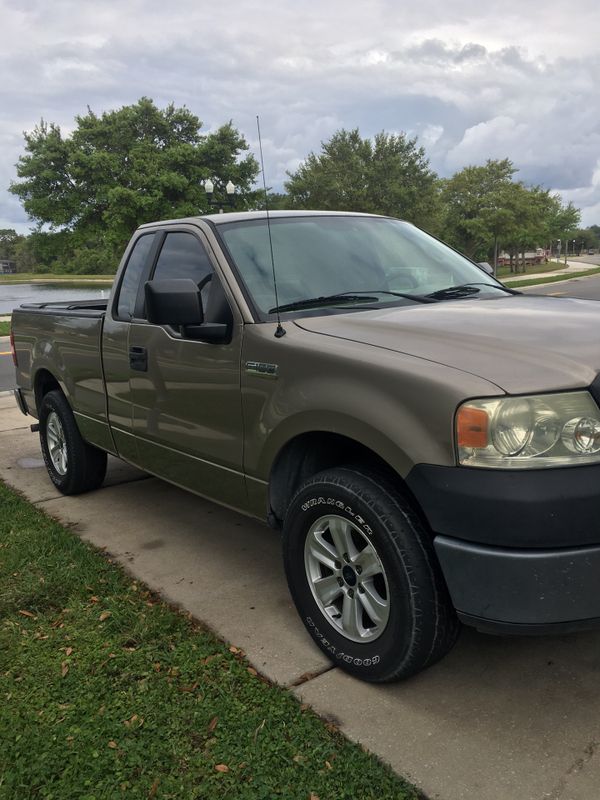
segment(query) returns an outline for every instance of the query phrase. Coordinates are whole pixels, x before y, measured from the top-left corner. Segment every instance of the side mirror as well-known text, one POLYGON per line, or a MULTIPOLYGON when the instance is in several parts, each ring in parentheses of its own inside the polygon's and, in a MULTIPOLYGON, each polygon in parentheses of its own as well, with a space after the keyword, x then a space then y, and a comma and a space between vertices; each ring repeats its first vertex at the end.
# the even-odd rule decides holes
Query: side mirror
POLYGON ((200 291, 196 283, 191 278, 181 279, 169 279, 148 281, 145 285, 145 297, 148 322, 159 325, 202 325, 204 321, 204 316, 200 291))
POLYGON ((208 303, 207 314, 210 321, 206 322, 202 301, 201 288, 213 277, 212 273, 198 285, 191 279, 169 279, 148 281, 145 285, 145 295, 147 318, 150 323, 158 325, 181 326, 183 336, 188 339, 193 339, 210 343, 226 343, 231 340, 232 316, 220 283, 216 282, 216 291, 211 291, 208 303))
POLYGON ((478 266, 483 269, 483 271, 490 275, 493 275, 494 273, 493 267, 487 262, 478 262, 478 266))

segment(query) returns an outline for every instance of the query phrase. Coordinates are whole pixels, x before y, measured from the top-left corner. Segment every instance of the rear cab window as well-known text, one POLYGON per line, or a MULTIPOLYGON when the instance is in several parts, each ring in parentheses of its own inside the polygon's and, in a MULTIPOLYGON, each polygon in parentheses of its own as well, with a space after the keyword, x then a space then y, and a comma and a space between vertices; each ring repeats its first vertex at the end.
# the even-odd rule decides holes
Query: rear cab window
POLYGON ((155 240, 156 232, 141 235, 135 243, 129 256, 119 290, 116 312, 119 319, 129 321, 134 316, 138 294, 144 272, 148 267, 150 253, 155 240))

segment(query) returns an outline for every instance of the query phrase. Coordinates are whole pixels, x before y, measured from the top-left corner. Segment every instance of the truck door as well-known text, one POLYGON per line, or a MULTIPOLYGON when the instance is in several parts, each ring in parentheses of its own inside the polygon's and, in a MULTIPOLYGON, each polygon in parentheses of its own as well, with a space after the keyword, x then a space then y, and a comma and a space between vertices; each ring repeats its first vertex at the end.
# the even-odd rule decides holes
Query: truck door
MULTIPOLYGON (((140 363, 129 373, 133 402, 133 420, 138 449, 138 462, 141 468, 197 493, 238 508, 246 506, 245 482, 242 471, 243 437, 240 380, 241 336, 242 327, 236 309, 232 309, 233 317, 231 340, 227 343, 209 343, 187 338, 180 330, 148 323, 144 314, 132 321, 129 337, 129 350, 138 354, 140 363)), ((164 236, 151 279, 190 278, 199 284, 203 283, 202 297, 205 310, 210 304, 210 293, 223 289, 209 254, 209 247, 198 228, 188 226, 171 229, 164 236)))
POLYGON ((129 335, 131 319, 135 316, 137 307, 143 302, 143 286, 149 275, 161 237, 155 232, 141 233, 132 241, 125 255, 126 265, 119 278, 119 282, 105 317, 102 339, 102 360, 107 398, 107 411, 114 443, 119 455, 129 461, 137 462, 137 447, 133 432, 133 410, 130 385, 131 365, 129 346, 129 335))

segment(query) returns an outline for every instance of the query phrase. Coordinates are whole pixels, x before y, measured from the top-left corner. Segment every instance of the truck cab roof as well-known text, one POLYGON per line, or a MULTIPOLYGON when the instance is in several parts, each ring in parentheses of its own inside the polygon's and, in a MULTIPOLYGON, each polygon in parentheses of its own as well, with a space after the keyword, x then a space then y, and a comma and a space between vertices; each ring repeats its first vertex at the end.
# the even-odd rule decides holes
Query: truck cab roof
MULTIPOLYGON (((266 219, 266 211, 254 211, 215 213, 184 218, 165 220, 149 223, 139 226, 139 229, 152 228, 164 225, 187 224, 196 224, 200 221, 207 221, 213 224, 218 225, 229 223, 263 219, 266 219)), ((295 210, 275 210, 269 212, 269 217, 273 219, 285 217, 289 218, 294 217, 337 216, 376 217, 382 216, 360 212, 295 210)))

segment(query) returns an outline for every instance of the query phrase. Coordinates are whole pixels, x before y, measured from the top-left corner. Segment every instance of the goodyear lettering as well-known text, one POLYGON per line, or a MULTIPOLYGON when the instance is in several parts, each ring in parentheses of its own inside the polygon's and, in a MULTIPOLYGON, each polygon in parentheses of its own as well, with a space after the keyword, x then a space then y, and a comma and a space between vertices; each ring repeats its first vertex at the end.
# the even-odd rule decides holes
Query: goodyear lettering
POLYGON ((320 631, 314 622, 311 617, 306 617, 306 623, 312 630, 319 643, 325 650, 333 655, 338 660, 343 660, 345 663, 360 667, 361 666, 368 667, 377 665, 380 661, 380 655, 364 658, 356 657, 343 652, 344 651, 338 651, 320 631))

